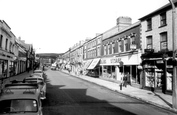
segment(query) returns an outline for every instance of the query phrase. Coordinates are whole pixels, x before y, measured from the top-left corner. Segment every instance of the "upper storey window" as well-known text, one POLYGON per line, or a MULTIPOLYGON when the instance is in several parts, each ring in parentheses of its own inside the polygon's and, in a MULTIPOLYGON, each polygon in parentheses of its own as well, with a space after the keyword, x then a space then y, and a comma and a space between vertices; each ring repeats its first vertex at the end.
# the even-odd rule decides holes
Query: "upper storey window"
POLYGON ((147 20, 147 31, 152 30, 152 19, 151 18, 147 20))
POLYGON ((2 47, 3 35, 0 35, 0 48, 2 48, 2 47))
POLYGON ((167 40, 167 32, 162 32, 164 33, 160 33, 160 38, 161 40, 160 45, 160 49, 163 50, 167 49, 167 43, 168 45, 167 40))
POLYGON ((148 36, 147 39, 147 49, 152 49, 153 48, 152 43, 152 36, 148 36))
POLYGON ((161 14, 160 15, 160 26, 165 26, 166 24, 166 12, 161 14))
POLYGON ((8 39, 6 39, 5 50, 7 50, 8 43, 8 39))

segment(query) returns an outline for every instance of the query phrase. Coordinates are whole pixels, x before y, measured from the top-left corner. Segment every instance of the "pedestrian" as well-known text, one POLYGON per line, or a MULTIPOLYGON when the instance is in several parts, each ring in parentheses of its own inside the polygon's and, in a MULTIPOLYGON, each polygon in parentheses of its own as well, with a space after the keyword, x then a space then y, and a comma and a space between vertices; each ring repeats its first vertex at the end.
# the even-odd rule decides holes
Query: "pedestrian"
POLYGON ((126 87, 127 87, 127 75, 124 75, 123 78, 123 86, 126 87))

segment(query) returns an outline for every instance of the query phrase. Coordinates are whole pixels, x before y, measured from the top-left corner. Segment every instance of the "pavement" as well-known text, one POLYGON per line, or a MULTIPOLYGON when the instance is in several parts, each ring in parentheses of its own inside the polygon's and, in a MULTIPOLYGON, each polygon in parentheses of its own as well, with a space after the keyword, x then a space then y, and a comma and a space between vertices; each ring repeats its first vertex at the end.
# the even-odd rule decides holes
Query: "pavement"
POLYGON ((120 93, 130 97, 135 98, 139 100, 143 101, 152 105, 157 106, 164 109, 177 113, 177 109, 174 109, 172 106, 172 95, 166 94, 155 92, 154 92, 144 89, 137 88, 130 85, 127 85, 127 87, 122 87, 122 91, 120 88, 120 83, 118 82, 114 82, 106 80, 101 79, 99 78, 95 78, 83 75, 78 76, 71 72, 70 74, 67 70, 62 70, 61 72, 72 75, 73 76, 87 81, 98 85, 120 93))

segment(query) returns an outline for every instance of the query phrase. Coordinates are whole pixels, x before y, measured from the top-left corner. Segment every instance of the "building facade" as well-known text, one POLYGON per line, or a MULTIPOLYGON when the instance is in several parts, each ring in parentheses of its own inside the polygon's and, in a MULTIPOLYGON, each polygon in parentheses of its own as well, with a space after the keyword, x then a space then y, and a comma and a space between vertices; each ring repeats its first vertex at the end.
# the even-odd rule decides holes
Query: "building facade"
MULTIPOLYGON (((142 58, 143 74, 143 84, 145 88, 150 88, 153 90, 160 91, 164 93, 172 91, 172 83, 173 63, 172 59, 173 53, 173 48, 172 27, 172 11, 171 6, 172 5, 168 4, 164 6, 149 14, 144 16, 145 17, 140 18, 141 24, 142 30, 141 28, 141 33, 143 53, 141 57, 142 58)), ((177 21, 177 16, 175 21, 176 23, 177 21)), ((177 3, 175 3, 176 7, 177 3)), ((177 25, 174 26, 177 27, 177 25)))
POLYGON ((97 32, 96 37, 93 38, 88 40, 89 41, 85 42, 84 47, 84 61, 85 61, 83 70, 86 75, 94 77, 98 77, 100 76, 102 71, 101 72, 101 68, 99 64, 101 55, 101 48, 102 38, 102 34, 98 34, 97 32))
POLYGON ((14 73, 14 67, 15 69, 14 64, 15 59, 14 50, 15 46, 14 41, 15 37, 13 33, 12 34, 11 29, 8 25, 4 20, 0 20, 0 78, 3 78, 12 76, 14 73))
POLYGON ((138 23, 131 24, 131 25, 126 27, 114 34, 109 36, 110 37, 103 38, 102 43, 102 56, 100 65, 102 66, 102 78, 112 80, 120 81, 124 78, 122 77, 127 75, 128 81, 131 84, 141 84, 141 70, 140 66, 141 62, 141 48, 140 29, 140 22, 136 22, 138 23))

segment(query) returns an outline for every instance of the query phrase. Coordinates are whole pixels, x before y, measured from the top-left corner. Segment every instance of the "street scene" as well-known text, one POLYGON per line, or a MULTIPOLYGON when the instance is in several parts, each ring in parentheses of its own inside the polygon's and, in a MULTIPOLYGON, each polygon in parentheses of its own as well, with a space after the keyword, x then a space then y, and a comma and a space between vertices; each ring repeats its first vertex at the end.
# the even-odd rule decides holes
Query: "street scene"
MULTIPOLYGON (((47 76, 46 82, 47 84, 47 98, 44 100, 42 100, 42 109, 43 115, 62 115, 64 114, 71 115, 75 114, 80 115, 84 114, 99 115, 105 114, 114 115, 118 114, 127 115, 149 115, 154 114, 167 115, 173 115, 177 114, 173 111, 159 107, 155 105, 140 100, 114 91, 100 85, 92 83, 91 80, 87 81, 81 78, 69 74, 64 71, 54 71, 49 68, 48 70, 46 67, 45 72, 47 76)), ((29 73, 27 72, 22 75, 15 76, 13 79, 6 81, 13 81, 14 79, 20 81, 28 76, 34 72, 30 71, 29 73)), ((119 86, 118 86, 114 88, 119 88, 119 86)))
POLYGON ((145 1, 139 0, 126 2, 128 1, 106 0, 78 0, 74 1, 70 0, 64 1, 34 0, 26 1, 20 0, 14 1, 6 0, 2 0, 2 7, 0 7, 0 13, 2 17, 0 17, 0 115, 84 115, 118 115, 177 115, 177 18, 177 0, 153 0, 145 1), (10 14, 15 14, 15 18, 10 14), (93 36, 87 37, 93 33, 93 36), (8 10, 5 6, 9 6, 8 10))

